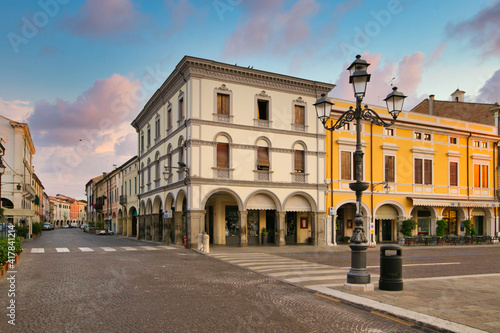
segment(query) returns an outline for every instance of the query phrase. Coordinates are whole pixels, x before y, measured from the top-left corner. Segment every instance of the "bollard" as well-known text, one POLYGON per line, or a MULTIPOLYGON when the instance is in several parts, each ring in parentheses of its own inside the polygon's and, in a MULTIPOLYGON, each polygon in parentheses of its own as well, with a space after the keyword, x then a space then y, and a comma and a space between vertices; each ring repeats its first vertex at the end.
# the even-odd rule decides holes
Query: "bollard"
POLYGON ((209 239, 210 239, 209 235, 205 233, 203 236, 203 247, 204 253, 209 253, 209 239))
POLYGON ((395 245, 386 245, 381 247, 380 252, 380 271, 379 288, 380 290, 395 291, 399 291, 403 290, 402 267, 402 247, 395 245), (396 254, 392 255, 386 254, 386 251, 396 251, 396 254))

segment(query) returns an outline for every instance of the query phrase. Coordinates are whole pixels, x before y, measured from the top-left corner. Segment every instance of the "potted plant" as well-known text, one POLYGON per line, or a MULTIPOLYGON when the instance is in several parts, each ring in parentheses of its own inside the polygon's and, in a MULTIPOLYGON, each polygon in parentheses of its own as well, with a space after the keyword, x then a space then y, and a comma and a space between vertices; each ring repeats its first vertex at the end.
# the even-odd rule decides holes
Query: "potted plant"
POLYGON ((262 238, 262 244, 266 244, 268 241, 268 232, 266 228, 264 228, 266 227, 262 228, 261 232, 262 238))
POLYGON ((472 224, 472 221, 470 219, 463 221, 463 222, 465 229, 466 242, 468 243, 472 243, 473 241, 473 237, 477 234, 475 228, 472 224))
POLYGON ((412 219, 408 219, 404 221, 403 220, 400 232, 405 236, 405 239, 408 238, 407 242, 406 240, 406 245, 413 245, 413 241, 411 238, 412 235, 417 226, 417 222, 412 219))
POLYGON ((443 244, 444 242, 444 240, 442 238, 445 234, 448 227, 448 224, 446 220, 442 219, 441 219, 436 222, 437 226, 436 227, 436 234, 438 238, 438 244, 443 244))

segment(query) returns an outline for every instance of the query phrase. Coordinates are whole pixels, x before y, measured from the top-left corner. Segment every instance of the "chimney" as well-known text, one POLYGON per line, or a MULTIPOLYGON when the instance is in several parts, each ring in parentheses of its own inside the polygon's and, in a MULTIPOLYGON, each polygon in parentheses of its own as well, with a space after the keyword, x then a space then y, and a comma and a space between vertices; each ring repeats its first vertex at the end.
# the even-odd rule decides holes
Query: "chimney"
POLYGON ((113 164, 113 170, 117 169, 117 165, 115 164, 113 164))
POLYGON ((434 115, 434 97, 436 97, 432 94, 430 95, 429 96, 429 115, 434 115))

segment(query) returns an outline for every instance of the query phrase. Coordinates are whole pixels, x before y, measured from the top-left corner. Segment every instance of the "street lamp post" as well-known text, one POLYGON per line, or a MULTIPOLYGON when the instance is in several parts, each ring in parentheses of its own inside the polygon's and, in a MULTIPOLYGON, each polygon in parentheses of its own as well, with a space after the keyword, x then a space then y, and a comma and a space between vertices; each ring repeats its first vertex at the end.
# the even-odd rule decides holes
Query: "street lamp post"
POLYGON ((350 73, 349 82, 353 85, 354 93, 356 100, 356 108, 350 107, 349 110, 343 113, 333 126, 329 127, 327 123, 331 116, 331 108, 334 104, 324 93, 314 104, 316 108, 317 114, 325 129, 332 132, 341 128, 347 123, 355 121, 356 127, 356 149, 354 153, 355 171, 355 181, 349 184, 350 189, 356 193, 356 213, 354 221, 355 225, 351 239, 351 268, 347 275, 347 283, 352 284, 370 284, 370 275, 366 269, 366 252, 368 245, 363 226, 363 222, 361 209, 362 205, 362 192, 369 188, 369 183, 363 181, 362 171, 363 158, 364 154, 362 148, 361 140, 362 126, 362 120, 368 121, 380 126, 388 127, 394 124, 399 114, 402 110, 404 100, 406 96, 394 87, 393 90, 384 100, 387 104, 388 111, 392 118, 391 122, 386 122, 373 110, 366 105, 362 109, 362 101, 366 91, 366 87, 371 75, 366 72, 367 68, 370 64, 357 55, 355 60, 347 69, 350 73))

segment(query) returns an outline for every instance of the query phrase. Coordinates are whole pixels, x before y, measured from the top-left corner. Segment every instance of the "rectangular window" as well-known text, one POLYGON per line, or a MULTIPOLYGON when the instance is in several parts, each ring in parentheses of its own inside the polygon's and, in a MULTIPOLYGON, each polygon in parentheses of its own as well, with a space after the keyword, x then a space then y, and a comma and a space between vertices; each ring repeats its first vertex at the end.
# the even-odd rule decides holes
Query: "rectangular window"
POLYGON ((229 96, 230 95, 217 93, 217 114, 224 115, 229 115, 229 96))
POLYGON ((131 179, 129 179, 129 196, 131 196, 131 179))
POLYGON ((341 153, 341 179, 346 180, 352 180, 353 169, 352 160, 351 156, 352 156, 351 152, 343 151, 341 153))
POLYGON ((134 194, 137 194, 137 177, 134 177, 134 194))
POLYGON ((269 101, 265 100, 258 100, 257 105, 258 109, 258 113, 257 115, 259 120, 269 120, 269 115, 268 111, 269 101))
POLYGON ((474 147, 480 147, 480 141, 474 141, 473 143, 474 147))
POLYGON ((388 182, 395 182, 395 156, 385 156, 385 181, 388 182))
POLYGON ((151 130, 148 126, 147 133, 147 146, 149 147, 151 143, 151 130))
POLYGON ((172 126, 172 109, 171 107, 167 109, 167 129, 170 129, 172 126))
POLYGON ((294 116, 294 123, 300 125, 305 125, 305 107, 301 105, 295 105, 294 116))
POLYGON ((423 184, 422 169, 423 164, 422 163, 422 159, 415 159, 414 162, 414 172, 415 184, 423 184))
POLYGON ((428 159, 424 160, 424 183, 425 185, 429 185, 432 184, 432 160, 426 160, 428 159))
POLYGON ((295 172, 296 173, 304 173, 304 151, 302 150, 295 150, 294 153, 294 162, 295 168, 294 166, 295 172))
POLYGON ((431 134, 424 134, 424 141, 431 141, 431 134))
POLYGON ((346 123, 342 128, 343 130, 350 131, 351 127, 350 125, 351 125, 350 123, 346 123))
POLYGON ((458 186, 458 163, 456 162, 450 162, 450 186, 458 186))
POLYGON ((385 128, 384 131, 385 135, 388 136, 394 136, 394 129, 389 128, 385 128))
POLYGON ((229 144, 227 143, 217 143, 217 168, 229 168, 229 144))
POLYGON ((418 132, 415 132, 414 134, 414 138, 418 140, 421 140, 422 138, 422 133, 418 132))
POLYGON ((179 121, 182 121, 184 119, 183 104, 183 98, 180 98, 179 101, 179 121))
POLYGON ((488 165, 483 165, 475 164, 474 167, 474 187, 483 188, 487 188, 488 186, 488 165))
POLYGON ((160 135, 160 118, 158 117, 155 122, 155 138, 158 138, 160 135))
POLYGON ((141 151, 144 151, 144 133, 141 133, 141 151))
POLYGON ((270 168, 269 154, 268 147, 258 147, 257 155, 257 169, 260 170, 269 170, 270 168))
POLYGON ((450 137, 449 139, 449 143, 455 145, 457 144, 457 138, 455 137, 450 137))
POLYGON ((488 148, 488 143, 486 142, 482 142, 481 144, 482 148, 488 148))

